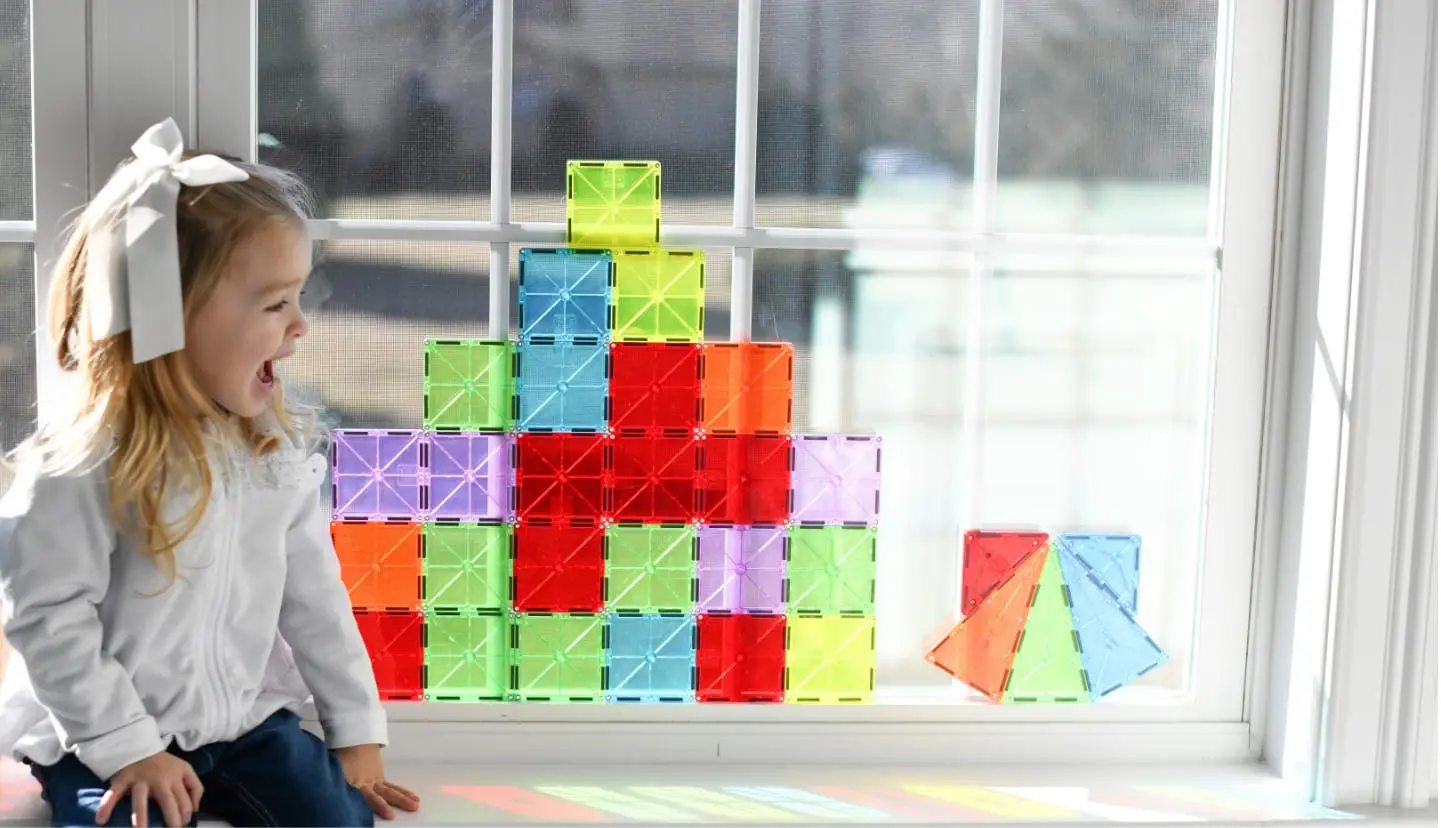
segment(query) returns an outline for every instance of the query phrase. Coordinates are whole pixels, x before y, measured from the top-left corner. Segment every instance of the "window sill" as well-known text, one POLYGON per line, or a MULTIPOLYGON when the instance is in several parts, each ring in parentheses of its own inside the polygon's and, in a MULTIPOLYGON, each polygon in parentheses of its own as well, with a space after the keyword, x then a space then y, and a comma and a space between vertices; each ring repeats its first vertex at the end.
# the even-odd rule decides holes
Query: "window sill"
POLYGON ((1189 694, 1163 688, 1127 686, 1095 704, 994 704, 960 686, 951 692, 939 687, 878 691, 872 703, 848 705, 747 704, 474 703, 394 701, 385 704, 391 722, 473 723, 477 722, 658 723, 776 724, 799 723, 859 724, 906 723, 1072 723, 1183 722, 1212 721, 1222 717, 1207 714, 1189 694))
MULTIPOLYGON (((465 762, 474 760, 478 745, 483 745, 487 756, 501 756, 518 763, 762 763, 847 764, 861 757, 877 763, 965 763, 980 757, 999 763, 1073 762, 1082 764, 1203 763, 1250 761, 1256 758, 1251 732, 1245 723, 1207 722, 1026 722, 906 720, 895 717, 896 709, 870 708, 867 720, 843 720, 830 711, 831 717, 712 717, 707 721, 685 715, 633 717, 637 708, 558 706, 536 710, 500 706, 455 708, 471 715, 440 720, 434 711, 414 706, 412 716, 390 715, 390 754, 408 762, 465 762)), ((659 712, 682 713, 673 707, 659 712)))

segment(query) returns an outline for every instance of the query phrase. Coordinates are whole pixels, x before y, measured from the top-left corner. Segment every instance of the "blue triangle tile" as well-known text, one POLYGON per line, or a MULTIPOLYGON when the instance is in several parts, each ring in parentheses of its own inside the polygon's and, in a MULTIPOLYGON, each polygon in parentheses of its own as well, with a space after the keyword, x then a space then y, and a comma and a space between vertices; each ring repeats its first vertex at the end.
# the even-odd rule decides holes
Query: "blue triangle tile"
POLYGON ((1057 537, 1058 542, 1079 558, 1120 601, 1123 608, 1133 615, 1137 612, 1141 538, 1136 535, 1102 534, 1064 534, 1057 537))
POLYGON ((1092 700, 1097 700, 1143 675, 1166 661, 1167 656, 1122 606, 1119 599, 1076 554, 1063 546, 1059 549, 1062 572, 1069 599, 1082 662, 1092 700))

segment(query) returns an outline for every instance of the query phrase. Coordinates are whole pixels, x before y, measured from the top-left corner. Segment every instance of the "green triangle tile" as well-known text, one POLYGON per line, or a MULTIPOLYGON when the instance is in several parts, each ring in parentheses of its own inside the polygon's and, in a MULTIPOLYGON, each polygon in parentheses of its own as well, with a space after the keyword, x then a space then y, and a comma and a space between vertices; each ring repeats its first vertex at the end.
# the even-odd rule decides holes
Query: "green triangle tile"
POLYGON ((1053 549, 1047 549, 1045 562, 1034 599, 1012 667, 1004 698, 1007 703, 1072 703, 1088 701, 1089 697, 1059 559, 1053 549))

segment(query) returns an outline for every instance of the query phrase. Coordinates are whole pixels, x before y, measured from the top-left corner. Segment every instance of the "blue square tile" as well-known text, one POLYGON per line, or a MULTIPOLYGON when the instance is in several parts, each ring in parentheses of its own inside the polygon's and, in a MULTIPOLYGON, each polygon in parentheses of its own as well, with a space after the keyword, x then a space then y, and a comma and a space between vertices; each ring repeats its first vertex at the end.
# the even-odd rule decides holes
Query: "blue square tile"
POLYGON ((519 300, 520 334, 522 341, 538 337, 551 337, 562 340, 608 342, 612 260, 609 252, 598 250, 546 249, 525 248, 520 252, 519 300))
POLYGON ((565 432, 600 432, 605 430, 608 417, 608 346, 604 344, 585 344, 562 341, 535 340, 521 343, 518 349, 518 376, 516 386, 519 405, 518 427, 520 431, 565 432))
POLYGON ((694 702, 696 631, 695 618, 689 615, 613 615, 609 619, 607 661, 607 694, 615 702, 694 702))
POLYGON ((1136 535, 1114 534, 1064 534, 1057 537, 1058 544, 1073 554, 1094 573, 1099 580, 1116 595, 1122 607, 1133 615, 1137 613, 1141 538, 1136 535))

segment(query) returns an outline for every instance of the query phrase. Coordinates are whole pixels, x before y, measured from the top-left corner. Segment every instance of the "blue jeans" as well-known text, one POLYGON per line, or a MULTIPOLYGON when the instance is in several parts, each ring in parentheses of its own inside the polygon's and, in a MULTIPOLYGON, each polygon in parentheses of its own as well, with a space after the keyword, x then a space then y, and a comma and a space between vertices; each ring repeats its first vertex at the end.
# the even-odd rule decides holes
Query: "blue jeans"
MULTIPOLYGON (((296 714, 282 710, 233 742, 208 745, 186 752, 172 745, 170 752, 190 763, 204 787, 200 811, 236 826, 374 826, 374 813, 362 794, 346 782, 340 765, 321 740, 301 728, 296 714)), ((53 826, 96 826, 96 814, 107 785, 71 753, 54 765, 31 767, 52 810, 53 826)), ((128 795, 113 811, 109 826, 131 826, 132 806, 128 795)), ((152 800, 148 825, 157 828, 165 826, 163 815, 152 800)))

